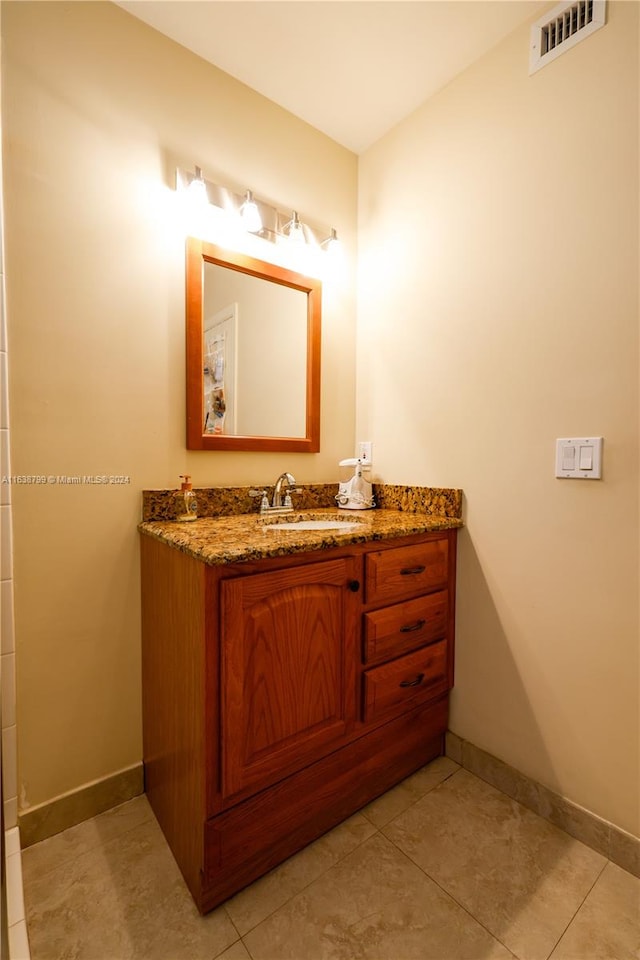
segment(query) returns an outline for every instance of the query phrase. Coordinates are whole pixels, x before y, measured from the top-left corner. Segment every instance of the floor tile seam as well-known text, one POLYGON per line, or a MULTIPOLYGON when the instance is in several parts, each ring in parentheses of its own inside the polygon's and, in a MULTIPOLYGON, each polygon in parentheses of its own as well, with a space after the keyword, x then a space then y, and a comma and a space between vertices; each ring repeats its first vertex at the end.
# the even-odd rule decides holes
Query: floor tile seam
MULTIPOLYGON (((237 932, 238 937, 241 941, 243 936, 234 922, 232 917, 230 913, 226 907, 226 903, 223 903, 222 906, 225 914, 229 920, 233 928, 237 932)), ((225 950, 237 942, 235 941, 227 946, 225 950)))
POLYGON ((245 941, 244 935, 242 938, 241 936, 241 941, 248 955, 251 959, 251 960, 255 960, 254 956, 249 948, 248 944, 245 941))
POLYGON ((551 960, 555 951, 573 923, 584 905, 587 899, 602 876, 607 866, 610 861, 606 858, 604 863, 588 890, 554 944, 548 956, 548 960, 551 960))
POLYGON ((463 770, 462 766, 458 765, 457 769, 451 771, 442 779, 427 789, 418 802, 431 793, 443 786, 450 779, 454 777, 458 774, 463 770))
MULTIPOLYGON (((376 828, 373 833, 368 836, 357 844, 346 853, 338 858, 324 869, 272 911, 255 924, 240 935, 242 939, 273 916, 280 910, 305 891, 332 869, 362 846, 365 843, 377 836, 382 836, 381 831, 376 828)), ((238 929, 234 923, 234 929, 238 929)))
POLYGON ((380 832, 396 819, 406 814, 410 810, 425 799, 425 797, 445 783, 449 779, 457 774, 459 770, 455 770, 450 772, 447 776, 437 783, 430 787, 418 798, 410 802, 408 806, 403 809, 400 813, 394 815, 382 825, 378 826, 368 817, 364 810, 360 811, 378 832, 380 832))
MULTIPOLYGON (((217 953, 209 960, 220 960, 229 949, 237 944, 237 943, 242 941, 242 937, 238 933, 238 937, 222 949, 221 953, 217 953)), ((237 933, 237 929, 233 923, 233 922, 229 916, 228 918, 237 933)))
MULTIPOLYGON (((43 870, 38 870, 37 880, 49 875, 63 867, 74 863, 84 856, 97 850, 114 840, 120 839, 135 830, 156 819, 151 811, 148 818, 120 833, 115 834, 107 840, 100 839, 90 845, 80 852, 74 854, 60 859, 52 866, 43 870)), ((21 851, 24 859, 25 854, 30 848, 28 847, 21 851)))
POLYGON ((468 907, 454 896, 437 878, 433 876, 426 870, 409 854, 404 850, 390 837, 385 834, 382 835, 395 846, 397 850, 413 864, 431 881, 445 894, 445 896, 462 909, 473 921, 484 929, 492 938, 503 946, 509 953, 513 957, 519 960, 518 955, 513 952, 498 936, 485 925, 485 923, 475 916, 468 907))

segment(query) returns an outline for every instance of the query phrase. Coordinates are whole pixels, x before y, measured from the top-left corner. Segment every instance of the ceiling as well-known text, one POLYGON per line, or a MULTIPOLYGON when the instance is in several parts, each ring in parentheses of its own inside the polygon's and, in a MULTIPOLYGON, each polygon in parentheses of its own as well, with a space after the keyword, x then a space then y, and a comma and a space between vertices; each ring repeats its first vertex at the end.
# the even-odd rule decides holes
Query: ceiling
MULTIPOLYGON (((356 153, 360 153, 519 25, 539 15, 550 4, 536 0, 115 0, 122 8, 275 102, 356 153)), ((523 63, 528 63, 528 52, 523 50, 523 63)))

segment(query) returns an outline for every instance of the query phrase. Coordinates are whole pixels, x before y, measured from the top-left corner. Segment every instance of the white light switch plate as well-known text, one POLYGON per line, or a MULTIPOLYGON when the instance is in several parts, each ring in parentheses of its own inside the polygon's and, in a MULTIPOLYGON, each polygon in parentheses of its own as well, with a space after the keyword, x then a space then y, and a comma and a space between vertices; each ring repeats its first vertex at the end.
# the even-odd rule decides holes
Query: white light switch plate
POLYGON ((603 437, 575 437, 573 438, 562 438, 556 440, 556 455, 555 476, 559 478, 590 479, 601 479, 602 473, 602 453, 603 437))

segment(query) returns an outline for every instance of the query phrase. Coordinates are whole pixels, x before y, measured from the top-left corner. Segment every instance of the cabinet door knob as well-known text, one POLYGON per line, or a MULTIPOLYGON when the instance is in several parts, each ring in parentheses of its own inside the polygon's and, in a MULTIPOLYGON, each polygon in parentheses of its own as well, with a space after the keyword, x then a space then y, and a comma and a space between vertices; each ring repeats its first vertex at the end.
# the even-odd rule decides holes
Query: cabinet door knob
POLYGON ((408 568, 404 568, 400 570, 401 575, 412 575, 419 574, 425 571, 426 568, 425 565, 419 565, 412 567, 408 568))
POLYGON ((416 678, 410 681, 406 680, 400 682, 399 686, 403 688, 417 686, 421 683, 424 678, 424 673, 419 673, 416 678))
POLYGON ((360 588, 360 582, 357 580, 352 580, 348 582, 348 586, 349 590, 353 592, 357 592, 360 588))
POLYGON ((413 624, 405 625, 400 628, 400 632, 406 632, 404 633, 414 632, 419 630, 424 626, 426 622, 424 619, 420 619, 413 624))

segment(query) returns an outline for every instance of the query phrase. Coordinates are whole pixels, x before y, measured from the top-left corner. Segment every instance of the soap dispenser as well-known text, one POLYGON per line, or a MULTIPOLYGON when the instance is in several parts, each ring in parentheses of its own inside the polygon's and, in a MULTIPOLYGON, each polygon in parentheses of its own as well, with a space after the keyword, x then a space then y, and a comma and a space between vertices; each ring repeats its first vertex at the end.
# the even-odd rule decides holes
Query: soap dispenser
POLYGON ((370 469, 370 463, 360 458, 349 458, 339 462, 339 466, 355 466, 354 476, 348 481, 339 483, 339 491, 335 498, 339 508, 353 510, 374 508, 376 506, 371 483, 363 477, 363 470, 370 469))
POLYGON ((197 503, 196 496, 192 489, 191 479, 190 475, 179 475, 182 480, 181 489, 175 493, 175 519, 182 522, 189 521, 197 520, 197 503))

